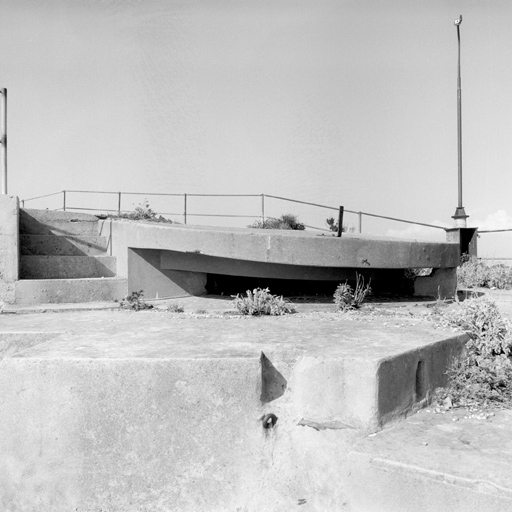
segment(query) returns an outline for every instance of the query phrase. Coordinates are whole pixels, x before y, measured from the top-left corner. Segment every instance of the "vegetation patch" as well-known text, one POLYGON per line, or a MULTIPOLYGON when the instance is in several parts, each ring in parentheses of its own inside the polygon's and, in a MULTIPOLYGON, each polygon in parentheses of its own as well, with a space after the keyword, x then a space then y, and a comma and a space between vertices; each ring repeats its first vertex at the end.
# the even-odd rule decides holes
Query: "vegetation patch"
POLYGON ((167 308, 167 311, 173 313, 184 313, 185 309, 184 308, 181 304, 176 303, 172 303, 174 304, 170 304, 167 308))
POLYGON ((371 280, 365 287, 364 278, 362 275, 356 273, 356 286, 354 290, 347 282, 338 285, 334 294, 334 302, 338 311, 345 312, 352 309, 359 309, 367 295, 371 294, 371 287, 370 289, 371 280))
POLYGON ((234 298, 233 305, 241 315, 245 315, 260 316, 264 315, 279 316, 287 314, 295 313, 295 307, 281 296, 272 295, 268 288, 257 288, 252 291, 248 290, 246 297, 238 295, 234 298))
POLYGON ((474 256, 464 258, 457 270, 458 287, 472 288, 479 287, 484 287, 502 289, 512 289, 512 268, 502 264, 488 266, 476 257, 474 256))
POLYGON ((153 309, 153 305, 146 302, 142 299, 144 293, 143 289, 139 291, 135 291, 128 295, 120 301, 114 301, 119 303, 120 307, 124 309, 128 309, 136 311, 151 309, 153 309))
POLYGON ((485 296, 458 303, 455 309, 443 313, 443 317, 447 325, 460 329, 468 334, 470 338, 466 346, 466 356, 450 368, 447 373, 449 380, 447 387, 436 390, 435 401, 441 404, 448 404, 452 407, 494 408, 499 407, 510 407, 512 403, 512 365, 511 360, 512 344, 511 323, 500 315, 497 305, 485 296))
POLYGON ((248 226, 249 228, 262 229, 270 229, 293 230, 305 230, 305 225, 299 222, 297 216, 290 214, 284 214, 279 218, 268 218, 264 220, 256 220, 253 224, 248 226))
POLYGON ((174 224, 175 222, 169 219, 164 218, 162 215, 158 215, 150 206, 147 199, 135 207, 134 211, 128 212, 123 212, 112 214, 107 214, 107 218, 120 219, 125 219, 137 221, 148 221, 162 223, 167 223, 174 224))

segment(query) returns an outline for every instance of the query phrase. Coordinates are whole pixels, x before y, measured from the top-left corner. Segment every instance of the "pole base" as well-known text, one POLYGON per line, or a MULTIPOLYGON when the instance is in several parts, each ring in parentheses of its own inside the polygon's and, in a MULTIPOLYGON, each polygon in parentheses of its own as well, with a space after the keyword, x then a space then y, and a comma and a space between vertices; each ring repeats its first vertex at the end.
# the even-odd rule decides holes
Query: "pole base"
POLYGON ((465 213, 464 207, 457 207, 456 210, 455 215, 451 217, 454 219, 455 223, 455 227, 466 228, 467 224, 466 220, 469 216, 465 213))

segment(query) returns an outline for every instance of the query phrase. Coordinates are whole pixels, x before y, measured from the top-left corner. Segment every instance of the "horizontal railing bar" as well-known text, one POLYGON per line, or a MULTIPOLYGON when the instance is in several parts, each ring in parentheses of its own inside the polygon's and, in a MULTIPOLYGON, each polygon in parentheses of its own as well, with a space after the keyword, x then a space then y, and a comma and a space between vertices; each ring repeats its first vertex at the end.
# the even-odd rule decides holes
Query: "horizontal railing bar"
POLYGON ((194 197, 261 197, 261 194, 191 194, 187 193, 188 198, 189 197, 193 196, 194 197))
POLYGON ((508 228, 510 229, 504 229, 492 230, 488 230, 478 231, 478 234, 485 233, 491 233, 504 232, 508 232, 512 231, 512 228, 508 228))
MULTIPOLYGON (((309 205, 323 208, 330 209, 338 211, 340 209, 338 208, 332 207, 324 205, 297 200, 282 197, 264 194, 266 198, 272 198, 291 202, 309 205)), ((357 212, 350 212, 353 213, 359 213, 357 212)), ((348 211, 350 210, 346 210, 344 211, 348 211)))
POLYGON ((512 258, 508 257, 501 257, 503 258, 497 257, 478 257, 478 259, 483 260, 491 260, 495 261, 495 260, 499 261, 504 260, 509 261, 507 260, 512 260, 512 258))
MULTIPOLYGON (((69 190, 65 192, 78 193, 107 194, 112 194, 133 195, 156 196, 165 196, 182 197, 186 194, 182 193, 152 193, 136 192, 102 191, 69 190)), ((261 194, 193 194, 187 193, 186 195, 189 197, 193 196, 194 197, 261 197, 261 194)))
POLYGON ((52 196, 60 194, 64 193, 62 192, 64 191, 60 191, 58 192, 52 193, 44 195, 31 198, 25 199, 22 201, 29 201, 38 199, 52 196))
POLYGON ((322 228, 317 227, 304 224, 304 226, 310 229, 314 229, 316 230, 328 232, 332 232, 332 231, 328 229, 322 228))
POLYGON ((262 216, 258 215, 242 215, 222 214, 192 214, 187 212, 187 218, 188 216, 209 217, 225 217, 246 218, 259 218, 262 216))
MULTIPOLYGON (((381 215, 368 213, 366 212, 354 212, 356 213, 360 213, 363 215, 390 220, 417 225, 420 225, 433 228, 441 229, 445 230, 446 228, 441 226, 433 225, 428 224, 414 221, 410 221, 381 215)), ((349 210, 344 210, 347 211, 349 210)))
POLYGON ((96 191, 74 190, 65 190, 65 192, 78 193, 104 194, 113 194, 132 195, 155 196, 166 196, 183 197, 184 194, 165 193, 133 192, 108 191, 96 191))

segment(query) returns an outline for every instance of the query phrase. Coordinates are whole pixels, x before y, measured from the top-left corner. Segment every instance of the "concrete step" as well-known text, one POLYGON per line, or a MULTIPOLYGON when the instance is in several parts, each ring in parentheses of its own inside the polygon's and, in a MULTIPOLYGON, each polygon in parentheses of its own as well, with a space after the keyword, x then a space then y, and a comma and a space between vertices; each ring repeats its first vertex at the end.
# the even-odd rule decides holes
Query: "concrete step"
POLYGON ((89 278, 115 277, 116 273, 116 257, 102 256, 97 257, 89 256, 20 256, 20 279, 66 279, 89 278))
POLYGON ((347 490, 352 512, 408 512, 412 511, 433 512, 445 511, 456 512, 509 512, 512 508, 512 488, 510 477, 512 470, 512 411, 499 411, 486 419, 465 410, 450 410, 438 415, 432 410, 420 412, 392 428, 356 442, 346 458, 348 468, 346 480, 341 483, 347 490))
POLYGON ((119 300, 126 296, 128 287, 126 279, 118 278, 90 278, 88 279, 68 279, 20 280, 15 283, 15 299, 17 304, 24 305, 47 303, 74 303, 99 302, 119 300))
POLYGON ((83 236, 79 237, 73 236, 67 236, 23 234, 20 237, 20 252, 22 256, 34 255, 43 256, 55 255, 64 256, 105 256, 108 246, 108 242, 106 238, 101 236, 83 236))
POLYGON ((58 235, 87 236, 93 236, 98 235, 98 218, 93 215, 78 213, 44 210, 20 209, 20 217, 19 222, 20 234, 32 234, 47 235, 54 234, 58 235))

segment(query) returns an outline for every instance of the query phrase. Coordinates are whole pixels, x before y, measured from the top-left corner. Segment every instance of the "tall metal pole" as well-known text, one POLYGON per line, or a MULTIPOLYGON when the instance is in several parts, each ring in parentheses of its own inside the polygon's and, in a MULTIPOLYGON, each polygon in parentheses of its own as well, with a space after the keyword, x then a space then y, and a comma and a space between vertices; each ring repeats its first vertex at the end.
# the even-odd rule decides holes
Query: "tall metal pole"
POLYGON ((1 194, 7 194, 7 89, 5 88, 0 89, 1 103, 1 120, 0 143, 0 157, 1 179, 1 194))
POLYGON ((457 121, 458 155, 458 205, 455 214, 452 218, 454 218, 456 227, 466 227, 466 220, 468 216, 466 214, 463 206, 462 193, 462 124, 461 101, 461 63, 460 26, 462 22, 462 15, 460 15, 458 19, 453 22, 457 29, 458 49, 458 58, 457 69, 458 73, 457 80, 457 121))

